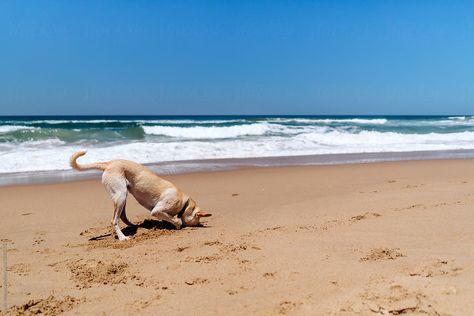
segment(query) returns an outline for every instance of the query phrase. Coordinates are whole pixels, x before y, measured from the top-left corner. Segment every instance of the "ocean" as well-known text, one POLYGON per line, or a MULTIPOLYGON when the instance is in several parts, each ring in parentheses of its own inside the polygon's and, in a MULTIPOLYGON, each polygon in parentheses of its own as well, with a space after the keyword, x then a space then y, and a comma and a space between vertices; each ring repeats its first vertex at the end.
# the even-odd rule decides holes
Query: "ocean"
MULTIPOLYGON (((161 165, 162 173, 173 173, 190 170, 211 169, 216 166, 225 167, 228 158, 227 166, 235 165, 235 158, 251 158, 260 164, 265 164, 263 157, 288 157, 282 160, 270 158, 266 161, 291 161, 290 157, 295 157, 294 162, 304 164, 321 162, 321 156, 326 164, 341 161, 361 162, 405 158, 410 156, 402 153, 417 153, 427 152, 426 157, 447 158, 456 157, 456 153, 462 153, 461 157, 474 157, 474 116, 95 116, 13 117, 0 117, 0 178, 11 178, 12 174, 21 176, 60 170, 70 170, 68 163, 71 153, 80 150, 87 150, 88 154, 79 162, 105 161, 118 158, 133 160, 141 163, 161 165), (344 153, 353 158, 346 160, 342 159, 344 153), (301 160, 298 156, 314 157, 301 160)), ((424 157, 419 154, 413 157, 424 157)))

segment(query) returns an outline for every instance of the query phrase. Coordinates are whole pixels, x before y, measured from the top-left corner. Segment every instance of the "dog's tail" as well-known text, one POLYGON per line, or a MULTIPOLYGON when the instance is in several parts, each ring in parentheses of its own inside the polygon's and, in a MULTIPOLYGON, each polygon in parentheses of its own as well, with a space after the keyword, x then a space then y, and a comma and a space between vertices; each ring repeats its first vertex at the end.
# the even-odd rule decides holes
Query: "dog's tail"
POLYGON ((107 162, 100 162, 89 164, 83 164, 79 165, 76 160, 80 157, 86 154, 86 151, 80 151, 73 154, 70 159, 70 166, 74 169, 79 171, 92 170, 92 169, 105 170, 107 166, 107 162))

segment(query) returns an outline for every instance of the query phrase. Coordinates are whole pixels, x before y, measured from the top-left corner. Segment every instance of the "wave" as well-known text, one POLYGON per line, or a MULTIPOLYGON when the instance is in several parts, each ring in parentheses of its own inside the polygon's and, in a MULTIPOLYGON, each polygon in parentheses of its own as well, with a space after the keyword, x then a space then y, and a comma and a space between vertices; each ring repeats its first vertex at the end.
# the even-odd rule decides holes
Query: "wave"
POLYGON ((256 123, 254 124, 226 126, 214 126, 204 127, 200 126, 188 127, 162 126, 142 126, 142 127, 146 134, 173 137, 192 139, 218 139, 233 138, 243 136, 256 136, 263 135, 271 130, 270 126, 268 124, 256 123))
POLYGON ((397 126, 415 126, 413 127, 422 126, 434 126, 443 127, 441 126, 448 127, 463 127, 474 126, 474 118, 466 117, 464 118, 459 118, 455 119, 453 118, 449 119, 433 120, 423 120, 412 122, 396 122, 397 126))
POLYGON ((28 126, 12 125, 3 125, 1 126, 0 127, 0 133, 9 133, 21 130, 32 130, 36 128, 28 126))
POLYGON ((474 120, 474 116, 451 116, 449 117, 448 118, 448 119, 453 120, 462 120, 460 121, 467 120, 474 120))
POLYGON ((349 119, 338 119, 330 118, 326 119, 314 118, 273 118, 266 121, 271 122, 277 122, 300 123, 321 123, 325 124, 340 123, 351 123, 355 124, 380 125, 387 124, 388 120, 383 118, 371 119, 361 119, 357 118, 349 119))
POLYGON ((205 124, 221 124, 240 123, 244 123, 248 121, 249 120, 243 119, 238 119, 218 120, 220 119, 212 120, 190 120, 177 119, 173 120, 138 120, 134 121, 134 122, 146 124, 180 124, 178 125, 185 124, 194 124, 198 125, 205 124))
POLYGON ((58 120, 52 125, 38 125, 30 126, 21 124, 11 125, 0 125, 0 143, 5 142, 19 143, 29 141, 57 138, 69 144, 80 143, 89 143, 107 146, 115 142, 126 142, 147 140, 151 142, 179 139, 183 141, 206 140, 239 139, 261 137, 273 137, 278 136, 290 138, 295 136, 308 134, 321 135, 332 132, 340 132, 344 135, 356 134, 363 132, 390 132, 411 135, 418 135, 432 133, 446 134, 467 131, 474 131, 474 120, 469 117, 451 119, 447 117, 435 118, 406 119, 362 118, 278 118, 261 118, 222 120, 201 120, 198 125, 194 120, 177 120, 172 124, 163 124, 171 120, 143 120, 144 123, 138 123, 139 120, 122 120, 127 123, 120 123, 116 120, 58 120))
POLYGON ((389 121, 386 119, 322 119, 324 120, 320 120, 317 122, 332 123, 348 123, 363 124, 382 125, 387 123, 389 121))
POLYGON ((408 134, 388 132, 362 131, 358 133, 348 133, 335 130, 327 133, 309 133, 297 135, 295 138, 305 142, 309 142, 330 148, 342 148, 351 152, 365 152, 369 151, 373 152, 386 151, 407 151, 430 150, 461 149, 469 149, 474 148, 474 132, 446 133, 408 134))
POLYGON ((453 123, 456 124, 466 124, 466 123, 470 124, 474 124, 474 116, 450 116, 452 117, 448 117, 448 120, 453 123))

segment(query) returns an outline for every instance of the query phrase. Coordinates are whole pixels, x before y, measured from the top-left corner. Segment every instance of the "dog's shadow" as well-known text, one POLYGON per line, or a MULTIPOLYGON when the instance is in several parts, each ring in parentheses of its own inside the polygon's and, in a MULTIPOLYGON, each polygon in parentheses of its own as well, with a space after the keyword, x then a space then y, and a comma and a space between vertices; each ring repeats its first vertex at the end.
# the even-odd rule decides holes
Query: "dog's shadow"
MULTIPOLYGON (((175 226, 170 223, 164 221, 160 221, 152 219, 145 219, 144 221, 138 224, 132 226, 128 226, 122 229, 125 236, 134 236, 137 232, 139 228, 150 230, 176 230, 175 226)), ((108 233, 90 238, 89 241, 100 240, 113 235, 112 233, 108 233)), ((193 227, 205 227, 204 225, 200 224, 193 227)))
POLYGON ((132 236, 136 234, 139 228, 141 228, 149 230, 176 230, 175 226, 170 223, 162 221, 160 221, 152 219, 145 219, 144 221, 140 223, 133 226, 128 226, 121 230, 126 236, 132 236))

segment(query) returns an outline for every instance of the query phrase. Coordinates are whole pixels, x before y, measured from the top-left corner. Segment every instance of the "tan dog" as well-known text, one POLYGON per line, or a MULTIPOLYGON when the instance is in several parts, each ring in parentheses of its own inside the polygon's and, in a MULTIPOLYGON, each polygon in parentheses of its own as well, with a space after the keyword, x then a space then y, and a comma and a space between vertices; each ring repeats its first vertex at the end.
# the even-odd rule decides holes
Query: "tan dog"
POLYGON ((76 170, 81 171, 95 169, 104 171, 102 177, 102 182, 113 201, 115 209, 112 224, 120 241, 130 239, 124 235, 119 226, 119 218, 127 225, 134 225, 127 219, 125 211, 127 193, 130 192, 141 205, 151 211, 152 215, 163 221, 169 222, 179 229, 183 226, 197 226, 201 217, 207 217, 212 215, 203 211, 196 205, 195 201, 176 187, 171 183, 159 177, 149 169, 144 166, 128 160, 114 160, 107 162, 101 162, 83 165, 79 165, 76 161, 78 158, 86 154, 86 151, 81 151, 73 154, 70 159, 70 166, 76 170))

